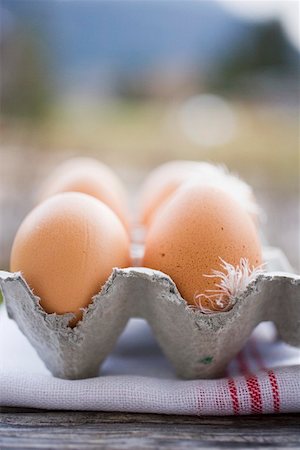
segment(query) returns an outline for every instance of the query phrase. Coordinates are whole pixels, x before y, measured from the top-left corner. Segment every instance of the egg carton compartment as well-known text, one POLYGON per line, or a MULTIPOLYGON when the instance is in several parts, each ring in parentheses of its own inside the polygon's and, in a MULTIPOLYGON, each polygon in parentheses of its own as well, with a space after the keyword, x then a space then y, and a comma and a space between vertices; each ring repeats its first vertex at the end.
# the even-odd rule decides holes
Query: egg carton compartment
POLYGON ((257 277, 237 299, 232 309, 226 312, 207 314, 191 309, 179 293, 174 283, 169 276, 161 272, 140 267, 114 270, 99 294, 93 297, 91 304, 85 309, 82 320, 72 329, 67 325, 73 314, 58 315, 46 313, 39 304, 39 298, 33 294, 20 273, 0 272, 0 283, 9 317, 15 320, 20 329, 29 340, 53 375, 61 378, 76 379, 97 376, 102 362, 111 351, 130 317, 141 317, 148 321, 164 353, 171 362, 178 376, 185 378, 213 378, 222 376, 227 365, 243 346, 257 324, 263 321, 273 321, 281 338, 290 345, 300 346, 300 276, 288 273, 290 269, 288 262, 280 250, 273 248, 264 248, 264 256, 268 263, 268 271, 257 277))

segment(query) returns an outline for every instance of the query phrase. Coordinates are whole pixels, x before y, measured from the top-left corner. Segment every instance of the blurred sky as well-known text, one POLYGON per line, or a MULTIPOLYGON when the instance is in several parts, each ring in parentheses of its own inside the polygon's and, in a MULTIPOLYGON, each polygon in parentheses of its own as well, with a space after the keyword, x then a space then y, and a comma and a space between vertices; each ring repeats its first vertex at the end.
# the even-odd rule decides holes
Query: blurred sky
POLYGON ((295 0, 196 1, 154 0, 150 1, 68 0, 1 0, 1 26, 0 31, 1 71, 0 85, 3 140, 7 142, 23 146, 96 148, 107 149, 105 157, 153 164, 161 158, 207 158, 201 149, 223 149, 223 153, 212 155, 212 159, 242 167, 263 168, 267 162, 275 161, 271 173, 282 171, 286 180, 288 171, 294 171, 299 133, 296 122, 299 111, 300 90, 299 85, 299 29, 299 2, 295 0), (282 161, 282 141, 286 152, 293 161, 289 169, 282 161), (242 148, 252 153, 252 163, 248 158, 242 148), (248 116, 246 129, 243 124, 244 116, 248 116), (240 160, 235 158, 240 145, 240 160))
POLYGON ((197 71, 198 78, 213 76, 220 66, 233 52, 241 40, 245 40, 252 33, 257 22, 277 20, 294 49, 298 44, 295 30, 299 31, 299 2, 290 0, 274 1, 261 0, 255 1, 150 1, 105 1, 87 0, 83 1, 29 0, 1 0, 2 16, 1 22, 2 36, 7 35, 20 26, 33 36, 45 62, 49 83, 64 92, 69 90, 92 91, 97 90, 107 94, 114 91, 120 77, 128 76, 138 78, 148 72, 166 72, 168 77, 197 71))

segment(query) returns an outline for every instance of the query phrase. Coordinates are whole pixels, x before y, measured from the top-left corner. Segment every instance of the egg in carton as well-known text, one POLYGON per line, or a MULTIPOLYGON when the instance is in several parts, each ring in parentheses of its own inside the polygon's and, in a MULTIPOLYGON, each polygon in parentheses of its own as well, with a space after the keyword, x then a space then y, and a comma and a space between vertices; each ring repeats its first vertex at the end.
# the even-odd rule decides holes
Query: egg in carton
MULTIPOLYGON (((193 181, 177 191, 147 230, 142 265, 152 269, 130 267, 129 242, 126 232, 112 212, 115 203, 105 196, 107 205, 92 198, 90 194, 102 196, 103 192, 94 189, 103 176, 88 177, 88 195, 69 193, 54 195, 39 206, 25 219, 16 236, 11 257, 11 270, 22 270, 27 281, 18 273, 0 272, 0 281, 9 316, 15 320, 55 376, 72 379, 96 376, 103 361, 110 352, 130 317, 143 317, 149 322, 164 352, 173 364, 178 375, 187 378, 209 378, 221 376, 228 362, 241 348, 253 329, 261 321, 273 319, 282 338, 291 344, 299 345, 299 277, 275 270, 290 271, 277 264, 283 259, 273 252, 273 257, 267 257, 270 272, 255 272, 235 295, 230 294, 230 308, 217 313, 206 314, 193 303, 196 286, 205 298, 208 286, 217 286, 212 278, 202 278, 217 265, 218 257, 237 265, 242 257, 255 270, 259 268, 261 261, 261 249, 248 200, 251 193, 248 188, 241 197, 242 188, 235 181, 227 194, 227 182, 222 175, 217 184, 214 169, 211 182, 201 186, 193 181), (73 310, 75 314, 63 314, 73 310)), ((63 174, 61 190, 70 189, 70 178, 63 174)))
POLYGON ((162 272, 141 267, 122 269, 115 269, 101 290, 84 311, 82 319, 73 329, 68 325, 74 314, 46 313, 40 305, 40 299, 35 296, 20 273, 0 272, 0 283, 9 317, 15 320, 21 330, 28 339, 53 375, 64 379, 77 379, 97 376, 102 362, 112 350, 118 338, 131 317, 141 317, 148 321, 164 353, 171 362, 178 376, 185 378, 213 378, 222 376, 227 365, 243 346, 257 324, 263 321, 273 321, 281 338, 290 345, 300 346, 300 276, 291 274, 288 262, 280 250, 273 248, 264 248, 264 258, 268 265, 268 271, 257 276, 240 296, 234 300, 233 306, 229 311, 210 314, 195 310, 182 298, 171 278, 162 272))

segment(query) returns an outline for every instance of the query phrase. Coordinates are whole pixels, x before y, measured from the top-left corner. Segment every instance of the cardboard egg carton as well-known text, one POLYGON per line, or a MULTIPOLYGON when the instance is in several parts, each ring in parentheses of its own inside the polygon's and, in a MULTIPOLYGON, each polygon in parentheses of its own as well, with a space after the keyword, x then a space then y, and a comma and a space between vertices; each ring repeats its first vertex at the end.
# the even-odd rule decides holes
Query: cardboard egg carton
POLYGON ((179 293, 174 283, 169 276, 159 271, 138 267, 123 269, 115 269, 99 294, 93 297, 91 304, 84 311, 83 319, 73 328, 68 327, 68 321, 74 317, 72 313, 61 315, 46 313, 39 304, 39 298, 33 294, 20 273, 0 272, 0 283, 9 317, 15 320, 21 330, 28 339, 53 375, 61 378, 76 379, 97 376, 102 363, 112 349, 130 317, 141 317, 148 321, 163 351, 173 365, 178 376, 185 378, 211 378, 222 376, 227 364, 241 349, 257 324, 263 321, 273 321, 281 338, 290 345, 300 346, 300 276, 291 274, 288 262, 280 250, 272 248, 265 248, 264 255, 270 271, 258 276, 237 299, 231 311, 207 315, 191 309, 179 293))

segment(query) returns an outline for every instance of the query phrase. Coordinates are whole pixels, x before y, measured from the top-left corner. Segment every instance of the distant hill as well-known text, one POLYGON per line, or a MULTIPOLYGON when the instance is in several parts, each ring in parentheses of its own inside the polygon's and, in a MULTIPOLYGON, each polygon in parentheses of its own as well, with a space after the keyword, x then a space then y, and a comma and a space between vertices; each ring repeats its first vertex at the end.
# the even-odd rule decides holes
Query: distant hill
POLYGON ((144 91, 147 83, 158 74, 159 83, 171 85, 172 72, 180 76, 180 72, 196 75, 197 83, 207 79, 212 82, 215 74, 220 75, 221 83, 235 84, 235 76, 264 63, 263 58, 276 60, 279 47, 272 42, 280 43, 280 57, 284 64, 285 54, 290 54, 295 60, 295 51, 291 49, 277 22, 266 34, 260 27, 240 20, 230 14, 218 3, 213 1, 167 0, 136 1, 122 0, 1 0, 1 7, 11 14, 12 22, 24 28, 34 37, 47 64, 45 70, 49 75, 48 80, 63 92, 91 93, 126 91, 132 94, 144 91))
POLYGON ((251 28, 248 24, 241 22, 230 15, 217 4, 211 1, 128 1, 97 1, 13 0, 2 0, 2 6, 11 12, 17 20, 27 23, 39 37, 41 43, 52 58, 52 62, 61 72, 96 66, 111 65, 117 69, 128 71, 140 69, 164 61, 180 60, 199 64, 203 71, 217 60, 225 55, 244 32, 251 28))

